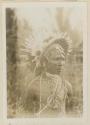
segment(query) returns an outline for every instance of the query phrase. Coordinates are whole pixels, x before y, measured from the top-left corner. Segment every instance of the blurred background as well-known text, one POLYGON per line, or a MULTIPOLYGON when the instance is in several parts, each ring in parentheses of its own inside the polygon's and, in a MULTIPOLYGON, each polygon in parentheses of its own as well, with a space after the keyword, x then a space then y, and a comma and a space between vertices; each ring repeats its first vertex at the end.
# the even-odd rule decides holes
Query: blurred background
POLYGON ((36 76, 33 74, 33 70, 35 65, 32 61, 35 50, 40 48, 43 43, 44 40, 56 33, 58 33, 67 32, 70 37, 72 40, 72 51, 70 55, 68 56, 67 61, 63 74, 66 80, 67 80, 72 84, 73 90, 73 96, 70 102, 70 105, 67 105, 67 116, 81 116, 83 111, 83 18, 84 20, 83 13, 83 7, 78 6, 80 7, 49 7, 38 7, 8 8, 6 10, 6 35, 7 57, 7 90, 8 98, 7 96, 8 104, 8 117, 22 117, 27 115, 27 117, 29 116, 29 112, 25 112, 22 102, 24 99, 25 90, 27 89, 27 85, 31 83, 29 82, 36 76), (29 45, 31 45, 32 45, 33 50, 33 54, 31 55, 29 51, 29 45), (25 41, 30 41, 28 45, 27 42, 25 41))

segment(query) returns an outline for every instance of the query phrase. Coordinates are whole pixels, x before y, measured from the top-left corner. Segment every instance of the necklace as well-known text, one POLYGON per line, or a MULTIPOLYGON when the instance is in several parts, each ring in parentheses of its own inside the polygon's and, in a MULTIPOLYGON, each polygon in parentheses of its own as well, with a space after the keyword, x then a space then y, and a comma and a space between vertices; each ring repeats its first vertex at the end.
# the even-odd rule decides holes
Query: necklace
POLYGON ((41 74, 40 79, 40 108, 38 113, 36 113, 37 116, 41 116, 39 115, 53 103, 51 102, 54 102, 57 94, 58 84, 59 86, 59 81, 57 75, 53 75, 48 73, 46 74, 50 79, 55 80, 56 86, 55 84, 55 88, 52 93, 47 99, 47 101, 46 105, 42 108, 41 107, 41 87, 43 76, 43 74, 41 74))

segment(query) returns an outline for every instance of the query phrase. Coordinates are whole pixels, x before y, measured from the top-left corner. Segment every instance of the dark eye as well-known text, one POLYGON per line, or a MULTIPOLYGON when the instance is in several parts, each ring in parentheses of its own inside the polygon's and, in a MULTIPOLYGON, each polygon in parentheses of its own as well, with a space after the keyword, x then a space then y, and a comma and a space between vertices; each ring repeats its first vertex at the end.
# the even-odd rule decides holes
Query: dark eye
POLYGON ((66 59, 64 57, 60 57, 62 58, 60 59, 64 61, 66 59))
POLYGON ((59 60, 64 61, 66 59, 63 57, 55 57, 55 60, 59 60))
POLYGON ((60 60, 60 57, 56 57, 56 60, 60 60))

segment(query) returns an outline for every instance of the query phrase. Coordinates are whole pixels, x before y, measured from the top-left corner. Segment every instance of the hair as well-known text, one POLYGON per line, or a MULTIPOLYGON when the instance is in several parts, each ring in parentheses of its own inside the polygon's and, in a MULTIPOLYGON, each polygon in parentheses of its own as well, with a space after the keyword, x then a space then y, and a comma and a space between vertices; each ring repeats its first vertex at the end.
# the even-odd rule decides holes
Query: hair
POLYGON ((47 38, 49 39, 44 40, 43 44, 44 42, 42 50, 40 53, 39 51, 38 60, 36 60, 36 64, 37 62, 41 63, 37 66, 36 67, 35 69, 37 70, 34 72, 38 72, 41 73, 43 71, 44 72, 48 61, 45 56, 44 56, 47 51, 51 45, 52 46, 54 44, 58 44, 64 49, 65 55, 65 56, 69 55, 72 50, 72 42, 68 36, 66 35, 68 34, 64 34, 60 36, 60 34, 58 35, 56 35, 52 37, 47 38))
POLYGON ((37 67, 36 68, 35 74, 38 75, 39 75, 43 72, 44 74, 46 72, 46 68, 48 61, 45 56, 42 56, 40 59, 40 65, 37 67))

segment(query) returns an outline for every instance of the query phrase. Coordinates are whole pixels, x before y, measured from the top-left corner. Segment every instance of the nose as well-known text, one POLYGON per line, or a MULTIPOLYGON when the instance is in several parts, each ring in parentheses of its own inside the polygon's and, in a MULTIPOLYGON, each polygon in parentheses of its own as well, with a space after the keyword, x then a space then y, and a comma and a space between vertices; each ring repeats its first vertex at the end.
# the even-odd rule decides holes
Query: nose
POLYGON ((64 65, 65 63, 65 61, 60 61, 58 65, 60 67, 64 65))

